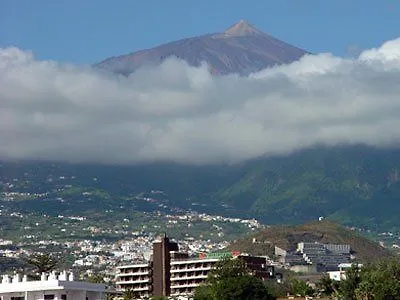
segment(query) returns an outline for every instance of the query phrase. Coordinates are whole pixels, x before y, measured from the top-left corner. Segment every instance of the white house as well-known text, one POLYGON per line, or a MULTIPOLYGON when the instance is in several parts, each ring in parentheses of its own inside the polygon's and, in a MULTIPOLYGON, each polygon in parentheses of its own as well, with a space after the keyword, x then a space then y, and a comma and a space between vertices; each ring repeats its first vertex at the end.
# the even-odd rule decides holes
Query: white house
MULTIPOLYGON (((352 267, 353 264, 351 263, 342 263, 338 265, 339 270, 337 271, 331 271, 327 272, 330 278, 331 279, 335 281, 347 280, 346 279, 346 270, 352 267)), ((362 266, 362 264, 357 264, 359 270, 362 266)))
POLYGON ((72 273, 68 273, 64 271, 59 275, 54 272, 49 274, 43 273, 41 276, 41 280, 29 281, 26 275, 22 277, 18 274, 11 277, 7 275, 2 275, 0 286, 0 300, 48 300, 52 299, 57 300, 105 300, 105 286, 102 284, 97 284, 85 282, 75 281, 72 273))

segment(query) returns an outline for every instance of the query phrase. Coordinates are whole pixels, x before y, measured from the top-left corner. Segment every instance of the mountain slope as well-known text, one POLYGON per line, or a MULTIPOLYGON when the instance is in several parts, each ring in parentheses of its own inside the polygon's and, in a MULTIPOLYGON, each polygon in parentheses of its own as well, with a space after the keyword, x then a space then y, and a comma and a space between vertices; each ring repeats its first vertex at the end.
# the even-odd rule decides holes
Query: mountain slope
POLYGON ((376 243, 344 227, 326 220, 312 222, 296 226, 272 226, 249 236, 236 241, 230 246, 230 250, 237 250, 258 255, 273 255, 275 245, 284 249, 295 250, 298 242, 314 242, 340 244, 349 244, 354 254, 358 260, 363 262, 367 261, 371 261, 378 258, 387 257, 391 255, 387 250, 376 243), (253 238, 258 242, 253 243, 253 238))
POLYGON ((161 45, 154 48, 135 52, 130 54, 109 58, 95 65, 98 68, 118 73, 127 75, 135 71, 137 68, 148 65, 156 65, 161 63, 170 57, 176 57, 186 61, 192 66, 200 66, 202 62, 206 62, 211 72, 215 74, 222 74, 237 73, 244 75, 269 67, 279 64, 289 63, 299 59, 308 52, 290 45, 258 30, 243 20, 229 28, 225 32, 184 39, 161 45))
MULTIPOLYGON (((19 191, 33 193, 43 193, 60 187, 56 184, 66 183, 62 180, 56 181, 59 176, 75 178, 69 183, 76 187, 99 189, 107 192, 117 205, 120 198, 133 196, 146 191, 161 190, 165 192, 169 205, 193 209, 210 213, 247 217, 255 217, 267 224, 296 224, 316 219, 321 216, 333 219, 347 225, 370 228, 381 231, 387 230, 396 232, 400 231, 400 219, 398 215, 400 208, 400 151, 393 149, 378 149, 361 146, 352 147, 320 148, 308 149, 286 156, 261 158, 238 165, 192 166, 163 163, 148 165, 123 166, 23 163, 19 164, 5 163, 0 167, 0 189, 7 191, 19 191), (18 185, 14 182, 15 178, 24 178, 29 181, 29 185, 25 187, 20 180, 18 185), (5 182, 13 182, 14 189, 6 188, 5 182)), ((46 210, 47 203, 17 202, 23 208, 28 208, 34 204, 39 206, 41 210, 46 210)), ((56 203, 60 211, 61 206, 56 203)))
POLYGON ((234 208, 249 211, 267 223, 300 222, 316 219, 320 216, 327 216, 348 224, 368 226, 370 228, 380 227, 391 228, 400 226, 400 222, 396 212, 400 211, 400 202, 398 198, 400 191, 400 152, 394 149, 390 150, 377 149, 361 146, 352 147, 317 148, 300 151, 289 156, 260 159, 249 163, 243 167, 242 177, 229 187, 219 190, 213 198, 234 208))

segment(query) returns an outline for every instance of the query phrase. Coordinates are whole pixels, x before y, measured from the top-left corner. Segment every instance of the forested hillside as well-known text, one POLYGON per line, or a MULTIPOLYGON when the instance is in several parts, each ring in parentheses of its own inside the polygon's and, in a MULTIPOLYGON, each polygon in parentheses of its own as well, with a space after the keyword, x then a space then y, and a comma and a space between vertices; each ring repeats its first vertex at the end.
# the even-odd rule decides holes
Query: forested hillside
MULTIPOLYGON (((141 193, 160 189, 170 205, 214 213, 257 218, 268 224, 283 223, 299 223, 309 220, 314 220, 321 216, 331 218, 348 225, 366 226, 372 229, 397 230, 400 226, 400 219, 398 215, 400 208, 400 151, 379 149, 358 146, 329 148, 321 147, 301 151, 285 156, 260 158, 237 165, 191 166, 166 163, 156 163, 149 165, 117 166, 101 165, 83 165, 33 162, 3 163, 0 170, 2 192, 13 191, 43 193, 47 191, 54 191, 66 182, 57 178, 69 178, 68 184, 74 187, 69 192, 95 189, 108 195, 104 198, 108 205, 122 197, 133 197, 141 193)), ((31 207, 33 203, 20 201, 19 207, 31 207)), ((56 210, 53 204, 51 209, 56 210)))

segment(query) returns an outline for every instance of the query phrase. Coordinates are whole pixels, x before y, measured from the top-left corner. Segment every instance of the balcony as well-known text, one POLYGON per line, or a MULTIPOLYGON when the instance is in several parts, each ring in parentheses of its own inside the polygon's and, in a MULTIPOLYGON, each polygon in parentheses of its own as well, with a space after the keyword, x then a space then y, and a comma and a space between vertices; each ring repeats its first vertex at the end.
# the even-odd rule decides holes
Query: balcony
POLYGON ((194 267, 184 268, 171 268, 170 272, 173 273, 187 272, 202 271, 207 271, 211 270, 212 266, 211 265, 209 266, 194 267))
POLYGON ((117 285, 131 284, 135 284, 146 283, 151 282, 151 278, 142 278, 144 279, 139 279, 125 280, 127 281, 121 280, 116 282, 117 285))
POLYGON ((120 287, 116 289, 117 291, 122 292, 126 290, 127 288, 131 289, 136 292, 140 292, 151 291, 151 287, 150 286, 142 287, 135 287, 133 288, 129 286, 127 287, 120 287))
POLYGON ((171 293, 175 292, 173 291, 172 290, 177 289, 195 288, 196 288, 203 282, 199 282, 199 283, 182 284, 176 285, 171 285, 171 289, 171 293))
POLYGON ((171 282, 176 281, 192 280, 197 279, 203 279, 205 280, 208 276, 204 274, 202 275, 185 276, 183 277, 172 277, 170 278, 171 282))
POLYGON ((120 273, 117 274, 118 277, 129 276, 138 276, 149 275, 151 272, 148 270, 145 270, 141 271, 136 271, 120 273))

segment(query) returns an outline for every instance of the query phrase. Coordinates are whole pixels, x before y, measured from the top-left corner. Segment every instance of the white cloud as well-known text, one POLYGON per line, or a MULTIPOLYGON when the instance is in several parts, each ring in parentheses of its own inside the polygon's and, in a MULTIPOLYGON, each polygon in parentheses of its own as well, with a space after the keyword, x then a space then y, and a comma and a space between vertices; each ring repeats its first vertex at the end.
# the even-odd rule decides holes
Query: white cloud
POLYGON ((365 51, 356 59, 343 59, 327 54, 308 56, 293 64, 271 68, 244 78, 235 75, 212 77, 205 66, 198 68, 189 67, 185 62, 170 59, 158 67, 140 69, 128 77, 100 73, 88 67, 84 68, 47 61, 36 61, 32 53, 13 48, 0 49, 0 159, 40 159, 116 163, 131 163, 164 160, 189 163, 235 162, 259 156, 284 153, 318 144, 332 145, 361 143, 376 146, 390 146, 399 142, 400 134, 400 39, 385 43, 381 48, 365 51))

